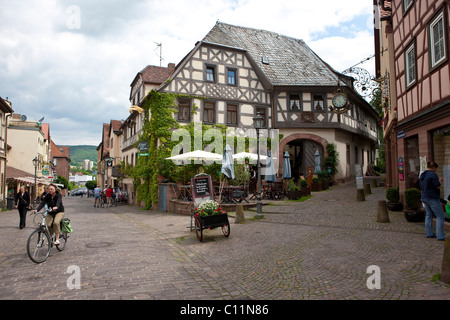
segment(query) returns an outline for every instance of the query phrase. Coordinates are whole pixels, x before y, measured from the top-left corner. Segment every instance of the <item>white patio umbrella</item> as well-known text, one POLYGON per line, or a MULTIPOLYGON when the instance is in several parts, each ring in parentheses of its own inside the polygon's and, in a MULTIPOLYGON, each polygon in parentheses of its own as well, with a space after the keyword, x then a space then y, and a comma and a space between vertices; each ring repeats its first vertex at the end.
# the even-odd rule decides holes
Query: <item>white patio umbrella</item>
POLYGON ((223 155, 221 172, 228 178, 230 179, 234 179, 235 178, 234 169, 234 162, 232 156, 232 151, 229 145, 227 144, 223 155))
POLYGON ((315 157, 315 166, 314 173, 316 173, 321 171, 320 160, 320 155, 318 150, 316 148, 315 157))
MULTIPOLYGON (((239 152, 241 153, 233 154, 232 156, 235 160, 248 158, 250 160, 257 160, 258 156, 258 155, 254 153, 244 152, 239 152)), ((260 160, 266 160, 267 158, 268 157, 264 155, 260 155, 260 160)))
MULTIPOLYGON (((222 173, 229 179, 233 179, 235 178, 234 167, 234 162, 232 156, 232 151, 228 143, 225 147, 224 153, 223 155, 221 173, 222 173)), ((219 192, 219 201, 221 201, 221 197, 225 182, 224 178, 220 183, 219 192)))
MULTIPOLYGON (((221 161, 223 156, 219 154, 214 153, 200 150, 197 150, 190 152, 173 156, 165 159, 174 161, 189 160, 187 161, 197 160, 214 161, 219 162, 221 161)), ((175 163, 178 164, 180 163, 175 163)))
POLYGON ((283 179, 291 179, 291 172, 290 157, 288 151, 285 151, 283 155, 283 171, 282 175, 283 179))
POLYGON ((266 169, 265 176, 264 180, 268 182, 272 182, 276 181, 275 173, 274 168, 273 160, 271 156, 271 152, 272 151, 268 150, 268 158, 266 162, 266 169))

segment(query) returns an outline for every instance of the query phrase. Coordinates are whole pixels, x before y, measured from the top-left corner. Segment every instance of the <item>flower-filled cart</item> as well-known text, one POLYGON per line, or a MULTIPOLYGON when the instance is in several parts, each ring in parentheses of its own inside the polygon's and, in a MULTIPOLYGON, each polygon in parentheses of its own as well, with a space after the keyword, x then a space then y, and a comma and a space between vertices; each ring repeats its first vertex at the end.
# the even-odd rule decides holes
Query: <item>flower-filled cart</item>
POLYGON ((197 238, 201 241, 203 241, 203 229, 210 229, 221 228, 223 233, 225 237, 229 237, 230 233, 230 226, 227 213, 223 210, 215 200, 209 200, 202 203, 194 209, 195 227, 197 238))

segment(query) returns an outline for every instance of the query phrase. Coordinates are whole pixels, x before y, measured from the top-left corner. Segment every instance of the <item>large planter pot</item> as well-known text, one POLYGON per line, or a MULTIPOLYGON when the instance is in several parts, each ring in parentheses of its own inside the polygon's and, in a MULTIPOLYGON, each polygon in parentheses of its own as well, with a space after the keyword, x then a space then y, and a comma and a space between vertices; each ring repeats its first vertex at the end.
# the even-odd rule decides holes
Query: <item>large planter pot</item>
POLYGON ((311 191, 322 191, 323 189, 322 183, 318 182, 320 183, 311 183, 311 191))
POLYGON ((400 202, 389 202, 391 201, 387 202, 387 206, 388 210, 393 211, 402 211, 403 209, 403 204, 400 202))
POLYGON ((307 196, 311 195, 311 191, 310 188, 304 187, 306 188, 301 188, 301 194, 302 198, 303 196, 307 196))
POLYGON ((287 192, 287 196, 289 200, 296 200, 300 199, 302 195, 300 190, 288 190, 287 192))
POLYGON ((205 216, 199 216, 199 218, 202 222, 203 227, 206 228, 216 228, 228 224, 228 215, 225 213, 221 214, 217 214, 205 216))
POLYGON ((404 212, 405 217, 408 222, 423 222, 425 219, 425 211, 423 210, 417 210, 406 209, 404 212))

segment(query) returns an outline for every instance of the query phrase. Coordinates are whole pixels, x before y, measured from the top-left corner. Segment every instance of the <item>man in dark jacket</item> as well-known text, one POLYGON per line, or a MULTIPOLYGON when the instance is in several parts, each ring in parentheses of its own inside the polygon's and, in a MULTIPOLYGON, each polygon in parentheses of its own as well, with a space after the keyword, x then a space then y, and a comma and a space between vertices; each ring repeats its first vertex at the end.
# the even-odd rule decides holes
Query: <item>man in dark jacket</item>
POLYGON ((426 209, 425 228, 427 238, 437 238, 437 240, 445 240, 444 223, 445 217, 440 201, 440 187, 443 180, 438 177, 436 173, 438 166, 434 161, 427 162, 427 170, 422 173, 419 178, 420 186, 422 193, 421 200, 424 204, 426 209), (436 217, 436 234, 434 234, 432 225, 433 223, 433 213, 436 217))

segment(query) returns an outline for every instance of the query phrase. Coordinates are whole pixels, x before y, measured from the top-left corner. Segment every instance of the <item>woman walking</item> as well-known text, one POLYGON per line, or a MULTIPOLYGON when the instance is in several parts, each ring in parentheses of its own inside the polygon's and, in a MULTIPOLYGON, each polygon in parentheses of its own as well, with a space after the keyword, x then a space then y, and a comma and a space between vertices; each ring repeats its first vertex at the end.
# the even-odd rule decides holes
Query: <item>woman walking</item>
POLYGON ((19 228, 22 229, 24 228, 26 224, 26 220, 27 208, 29 207, 30 203, 30 197, 28 192, 26 191, 25 186, 20 186, 20 191, 16 194, 15 199, 15 208, 17 208, 19 212, 19 216, 20 220, 19 224, 19 228))

